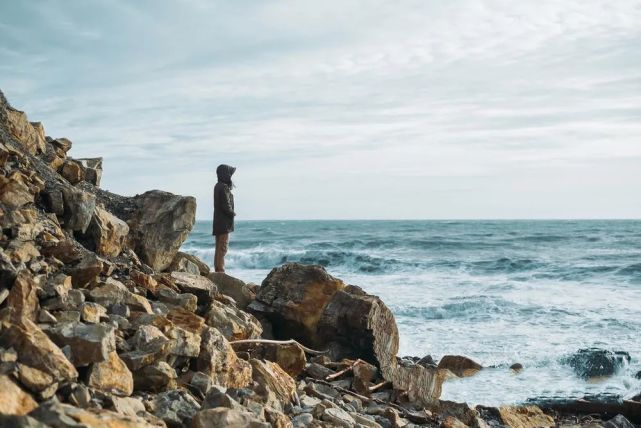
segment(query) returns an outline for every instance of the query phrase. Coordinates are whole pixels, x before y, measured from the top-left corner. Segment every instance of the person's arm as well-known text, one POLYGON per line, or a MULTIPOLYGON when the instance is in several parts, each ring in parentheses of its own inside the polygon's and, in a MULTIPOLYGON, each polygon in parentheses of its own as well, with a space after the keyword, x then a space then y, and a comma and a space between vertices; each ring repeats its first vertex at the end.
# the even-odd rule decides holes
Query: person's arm
POLYGON ((222 193, 221 209, 223 213, 230 217, 235 217, 236 214, 233 209, 231 201, 230 192, 229 188, 225 186, 225 187, 222 193))

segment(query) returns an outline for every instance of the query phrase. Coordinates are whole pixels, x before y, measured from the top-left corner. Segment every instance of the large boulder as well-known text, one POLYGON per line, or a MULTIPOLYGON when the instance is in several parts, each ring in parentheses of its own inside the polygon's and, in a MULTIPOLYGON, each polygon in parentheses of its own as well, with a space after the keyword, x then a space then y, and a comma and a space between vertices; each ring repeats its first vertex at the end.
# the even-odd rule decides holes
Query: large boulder
POLYGON ((196 199, 192 197, 185 197, 157 190, 150 191, 130 198, 122 197, 95 189, 101 201, 107 210, 128 223, 130 230, 129 238, 131 246, 141 259, 155 270, 162 271, 169 267, 179 249, 191 230, 195 221, 196 199))
POLYGON ((213 272, 208 275, 208 277, 217 287, 219 292, 234 299, 237 305, 240 309, 245 310, 248 306, 255 298, 256 294, 250 286, 241 280, 224 273, 218 272, 213 272))
POLYGON ((411 401, 426 402, 439 397, 443 379, 437 368, 428 368, 415 364, 407 366, 399 364, 396 357, 399 345, 399 335, 393 314, 379 298, 368 294, 358 287, 346 284, 328 274, 323 267, 303 265, 293 263, 273 269, 263 282, 256 295, 256 300, 249 305, 248 309, 258 315, 265 317, 272 323, 274 336, 279 339, 295 339, 308 346, 328 350, 331 358, 335 360, 343 358, 362 359, 378 367, 384 379, 390 381, 396 389, 406 391, 411 401))

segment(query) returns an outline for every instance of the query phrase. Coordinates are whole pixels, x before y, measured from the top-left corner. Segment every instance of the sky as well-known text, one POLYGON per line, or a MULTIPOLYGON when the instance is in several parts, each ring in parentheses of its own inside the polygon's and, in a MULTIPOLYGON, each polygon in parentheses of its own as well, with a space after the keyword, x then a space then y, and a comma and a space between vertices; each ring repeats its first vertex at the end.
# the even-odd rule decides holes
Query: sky
POLYGON ((104 157, 103 188, 126 196, 157 188, 198 198, 198 219, 210 219, 216 166, 223 162, 237 167, 235 196, 238 219, 641 218, 641 0, 328 0, 234 1, 188 0, 34 0, 0 2, 0 87, 14 106, 27 112, 31 121, 43 121, 47 134, 73 140, 72 157, 104 157))

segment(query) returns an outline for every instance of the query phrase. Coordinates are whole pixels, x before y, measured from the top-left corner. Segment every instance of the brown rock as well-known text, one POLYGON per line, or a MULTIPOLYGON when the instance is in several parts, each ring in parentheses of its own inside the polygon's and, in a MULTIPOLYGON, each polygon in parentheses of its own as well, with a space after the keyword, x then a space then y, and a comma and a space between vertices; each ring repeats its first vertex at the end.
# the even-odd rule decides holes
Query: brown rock
POLYGON ((213 301, 206 316, 207 325, 217 328, 230 341, 236 340, 261 338, 262 328, 258 320, 252 315, 240 310, 233 306, 225 305, 217 301, 213 301))
POLYGON ((132 394, 134 385, 134 380, 131 372, 115 351, 111 351, 108 356, 108 360, 92 364, 88 374, 87 386, 99 390, 117 395, 128 396, 132 394))
POLYGON ((98 286, 92 289, 89 293, 89 297, 95 302, 107 307, 116 304, 124 304, 131 307, 132 309, 148 313, 152 313, 153 311, 148 300, 142 296, 132 293, 120 282, 111 278, 109 278, 98 286))
POLYGON ((72 278, 72 283, 74 287, 85 287, 95 281, 98 276, 102 271, 103 267, 102 261, 92 253, 88 253, 82 258, 80 262, 68 271, 72 278))
POLYGON ((28 120, 27 116, 24 112, 8 107, 6 109, 7 119, 7 123, 9 130, 22 145, 26 148, 29 153, 34 154, 45 151, 45 146, 44 131, 36 128, 28 120))
POLYGON ((252 379, 256 382, 263 388, 273 392, 277 399, 282 404, 286 404, 291 403, 296 391, 296 384, 293 378, 289 375, 276 363, 269 361, 264 361, 253 359, 250 361, 252 368, 252 379))
POLYGON ((248 362, 239 359, 229 343, 221 333, 214 328, 209 327, 205 327, 202 334, 201 350, 197 362, 197 370, 201 371, 208 375, 218 384, 227 387, 241 388, 250 384, 252 380, 252 372, 251 367, 248 362))
POLYGON ((154 392, 160 392, 171 389, 176 389, 177 385, 177 375, 175 370, 167 363, 163 361, 160 361, 142 368, 136 371, 134 377, 135 390, 154 392))
POLYGON ((18 379, 22 385, 23 385, 30 391, 36 393, 40 393, 53 386, 53 394, 57 388, 57 383, 54 383, 54 379, 53 376, 35 368, 22 364, 17 364, 18 374, 18 379))
POLYGON ((212 301, 214 296, 217 291, 215 284, 211 282, 208 278, 195 274, 184 272, 172 272, 171 276, 174 281, 176 286, 184 293, 188 293, 196 295, 200 303, 208 304, 212 301))
POLYGON ((93 363, 97 363, 109 360, 111 352, 116 351, 114 328, 105 324, 85 324, 79 323, 73 324, 69 323, 60 325, 52 329, 47 332, 51 338, 60 347, 70 346, 70 361, 77 367, 83 367, 93 363))
POLYGON ((158 282, 150 275, 144 273, 135 269, 130 271, 130 277, 135 284, 140 287, 148 291, 155 296, 158 291, 158 282))
POLYGON ((438 367, 440 369, 446 369, 457 375, 459 377, 467 377, 475 374, 482 369, 481 365, 464 356, 445 355, 439 362, 438 367))
POLYGON ((332 359, 348 358, 353 359, 360 358, 378 367, 383 378, 393 383, 394 388, 406 392, 410 400, 424 405, 440 395, 442 380, 437 369, 413 365, 407 367, 399 365, 396 358, 399 337, 393 314, 378 297, 369 295, 358 287, 346 285, 341 281, 331 276, 321 266, 308 266, 296 264, 286 264, 271 271, 260 288, 254 301, 248 307, 251 311, 267 318, 274 326, 274 337, 281 339, 293 338, 306 345, 319 349, 329 349, 332 359))
POLYGON ((27 185, 21 182, 4 176, 0 176, 0 201, 11 208, 19 208, 27 204, 34 202, 34 194, 32 193, 27 185))
POLYGON ((190 273, 196 275, 202 275, 198 265, 191 260, 189 258, 185 257, 185 253, 178 252, 172 261, 170 265, 167 270, 170 272, 185 272, 190 273))
POLYGON ((234 299, 237 305, 240 309, 245 310, 250 303, 256 298, 256 295, 252 289, 245 282, 224 273, 219 273, 213 272, 208 275, 208 277, 217 287, 219 292, 234 299))
POLYGON ((246 344, 235 344, 234 349, 238 352, 248 352, 251 358, 271 361, 276 363, 287 373, 293 377, 298 376, 305 368, 307 362, 304 350, 298 344, 294 343, 277 344, 273 343, 250 343, 246 344))
POLYGON ((75 368, 62 352, 37 325, 27 319, 18 319, 8 322, 6 321, 2 322, 2 329, 0 332, 0 344, 5 347, 15 349, 18 354, 18 361, 23 364, 40 370, 52 376, 55 381, 69 381, 77 378, 78 374, 75 368))
POLYGON ((106 317, 107 313, 106 308, 96 303, 90 302, 85 302, 80 306, 80 310, 81 316, 82 321, 89 323, 99 323, 102 317, 106 317))
POLYGON ((114 257, 120 254, 122 250, 129 231, 129 227, 126 223, 102 208, 96 207, 90 223, 85 234, 79 239, 91 250, 102 256, 114 257))
POLYGON ((62 151, 62 153, 66 153, 70 150, 72 146, 72 142, 69 139, 65 138, 58 138, 51 141, 51 143, 58 149, 62 151))
POLYGON ((203 329, 205 325, 205 319, 191 312, 181 308, 176 307, 170 310, 167 315, 167 319, 178 326, 186 330, 196 334, 200 334, 203 329))
POLYGON ((369 396, 370 394, 369 387, 371 387, 378 374, 378 371, 376 367, 366 362, 354 366, 353 371, 352 389, 358 393, 362 395, 369 396))
POLYGON ((143 261, 155 270, 162 271, 168 267, 191 230, 195 220, 196 200, 192 197, 184 197, 165 192, 155 190, 130 198, 125 198, 109 194, 109 197, 101 198, 104 203, 106 209, 127 222, 130 228, 130 238, 133 248, 143 261))
POLYGON ((169 353, 176 356, 193 357, 198 357, 200 351, 201 339, 200 335, 189 331, 177 326, 172 326, 169 330, 166 335, 170 340, 171 345, 169 353))
POLYGON ((26 415, 38 406, 36 402, 29 394, 24 391, 17 385, 6 375, 0 375, 0 414, 22 415, 26 415))
POLYGON ((64 161, 60 170, 60 174, 68 181, 73 185, 74 185, 84 180, 85 173, 83 168, 81 164, 73 159, 68 159, 64 161))
POLYGON ((7 303, 10 308, 13 308, 14 312, 17 316, 29 319, 35 322, 39 307, 39 302, 37 294, 37 288, 31 275, 25 269, 18 274, 13 286, 11 289, 7 298, 7 303))
MULTIPOLYGON (((179 251, 174 258, 172 262, 172 266, 175 263, 180 264, 183 259, 198 267, 199 275, 208 276, 210 272, 210 267, 201 259, 194 255, 182 252, 179 251)), ((169 271, 175 271, 181 269, 172 269, 170 265, 169 271)))
POLYGON ((511 406, 499 407, 499 414, 502 421, 507 427, 514 428, 529 428, 552 427, 556 426, 553 418, 545 414, 539 407, 532 405, 533 406, 513 407, 511 406))

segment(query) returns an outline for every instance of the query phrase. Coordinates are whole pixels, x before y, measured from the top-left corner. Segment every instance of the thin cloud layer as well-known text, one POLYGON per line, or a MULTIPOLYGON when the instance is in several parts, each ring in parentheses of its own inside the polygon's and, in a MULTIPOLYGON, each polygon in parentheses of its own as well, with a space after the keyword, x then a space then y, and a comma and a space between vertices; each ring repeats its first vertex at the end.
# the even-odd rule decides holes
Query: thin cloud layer
POLYGON ((105 156, 104 188, 128 195, 159 187, 199 198, 199 218, 209 218, 215 166, 223 162, 237 165, 237 198, 242 218, 550 218, 641 217, 641 39, 641 1, 562 0, 511 2, 506 0, 266 2, 157 1, 93 0, 80 2, 56 1, 4 2, 0 8, 0 85, 12 102, 46 125, 47 134, 72 138, 75 156, 105 156))

